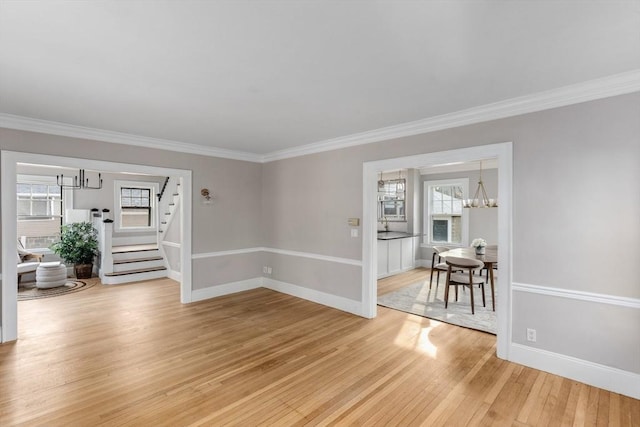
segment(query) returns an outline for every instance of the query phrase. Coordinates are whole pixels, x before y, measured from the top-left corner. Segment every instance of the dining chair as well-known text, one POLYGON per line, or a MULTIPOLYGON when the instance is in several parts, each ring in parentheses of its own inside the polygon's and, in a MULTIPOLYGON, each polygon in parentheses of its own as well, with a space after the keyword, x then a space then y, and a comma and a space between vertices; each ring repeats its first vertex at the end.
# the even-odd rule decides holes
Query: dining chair
MULTIPOLYGON (((499 245, 487 245, 486 248, 486 250, 497 250, 498 246, 499 245)), ((486 266, 483 269, 486 273, 485 277, 488 282, 489 279, 489 272, 486 266)), ((498 263, 496 262, 494 263, 493 264, 493 270, 498 270, 498 263)))
POLYGON ((480 275, 477 276, 473 274, 475 270, 481 269, 485 266, 483 262, 475 259, 449 256, 447 256, 445 262, 448 267, 447 272, 447 276, 445 292, 445 309, 448 308, 449 292, 450 286, 455 286, 455 296, 457 302, 458 296, 458 286, 469 286, 471 307, 472 314, 475 314, 473 285, 477 284, 482 290, 482 296, 483 306, 486 306, 485 292, 484 287, 485 279, 480 275), (455 270, 463 271, 459 273, 455 270))
POLYGON ((449 248, 442 246, 434 246, 433 248, 432 261, 431 265, 432 265, 430 276, 430 285, 429 289, 433 288, 432 287, 432 282, 433 280, 434 270, 437 274, 436 279, 437 283, 436 284, 436 288, 437 288, 439 281, 440 272, 445 272, 449 269, 446 263, 442 262, 442 257, 441 259, 440 254, 449 250, 449 248), (437 258, 437 264, 436 261, 436 256, 437 258))

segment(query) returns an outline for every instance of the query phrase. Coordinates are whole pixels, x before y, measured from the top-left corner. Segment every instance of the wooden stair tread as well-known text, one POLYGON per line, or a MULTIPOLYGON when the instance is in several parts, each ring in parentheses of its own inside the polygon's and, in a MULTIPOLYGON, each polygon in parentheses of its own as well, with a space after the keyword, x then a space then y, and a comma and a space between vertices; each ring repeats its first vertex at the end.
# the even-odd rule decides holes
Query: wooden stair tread
POLYGON ((120 276, 133 274, 140 273, 144 273, 158 271, 166 270, 166 267, 162 266, 161 267, 157 267, 141 269, 129 270, 120 272, 106 273, 105 276, 120 276))
POLYGON ((164 259, 160 256, 155 256, 157 257, 148 257, 131 259, 115 260, 113 262, 114 265, 141 262, 155 261, 164 259))

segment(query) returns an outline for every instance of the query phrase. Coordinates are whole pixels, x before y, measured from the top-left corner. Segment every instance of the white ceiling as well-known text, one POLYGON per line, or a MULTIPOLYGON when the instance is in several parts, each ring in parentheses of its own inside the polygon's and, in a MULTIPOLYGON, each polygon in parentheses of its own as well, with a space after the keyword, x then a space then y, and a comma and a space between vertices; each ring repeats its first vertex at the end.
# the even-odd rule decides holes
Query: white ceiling
POLYGON ((0 1, 0 113, 242 152, 264 154, 436 116, 616 74, 640 69, 640 1, 270 1, 0 1))

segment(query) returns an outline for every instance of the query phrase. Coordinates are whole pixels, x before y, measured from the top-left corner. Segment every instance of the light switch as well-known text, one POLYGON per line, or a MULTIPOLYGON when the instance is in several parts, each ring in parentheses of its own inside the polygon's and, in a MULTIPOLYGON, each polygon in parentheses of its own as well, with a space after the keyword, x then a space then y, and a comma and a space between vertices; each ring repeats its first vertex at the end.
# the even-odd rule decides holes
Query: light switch
POLYGON ((359 225, 360 219, 358 218, 348 218, 348 225, 354 227, 360 226, 359 225))
POLYGON ((358 237, 358 229, 356 228, 352 228, 351 231, 351 237, 358 237))

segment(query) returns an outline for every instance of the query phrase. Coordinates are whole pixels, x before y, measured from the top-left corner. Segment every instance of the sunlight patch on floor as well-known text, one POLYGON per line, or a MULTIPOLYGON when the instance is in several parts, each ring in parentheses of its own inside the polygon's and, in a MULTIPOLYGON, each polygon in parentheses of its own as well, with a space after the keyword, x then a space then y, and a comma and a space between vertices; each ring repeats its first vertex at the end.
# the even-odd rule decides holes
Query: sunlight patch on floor
POLYGON ((401 347, 419 351, 434 359, 437 357, 437 348, 430 339, 429 334, 436 328, 442 324, 440 322, 430 321, 427 319, 420 319, 413 316, 408 316, 400 330, 399 330, 394 343, 401 347))

